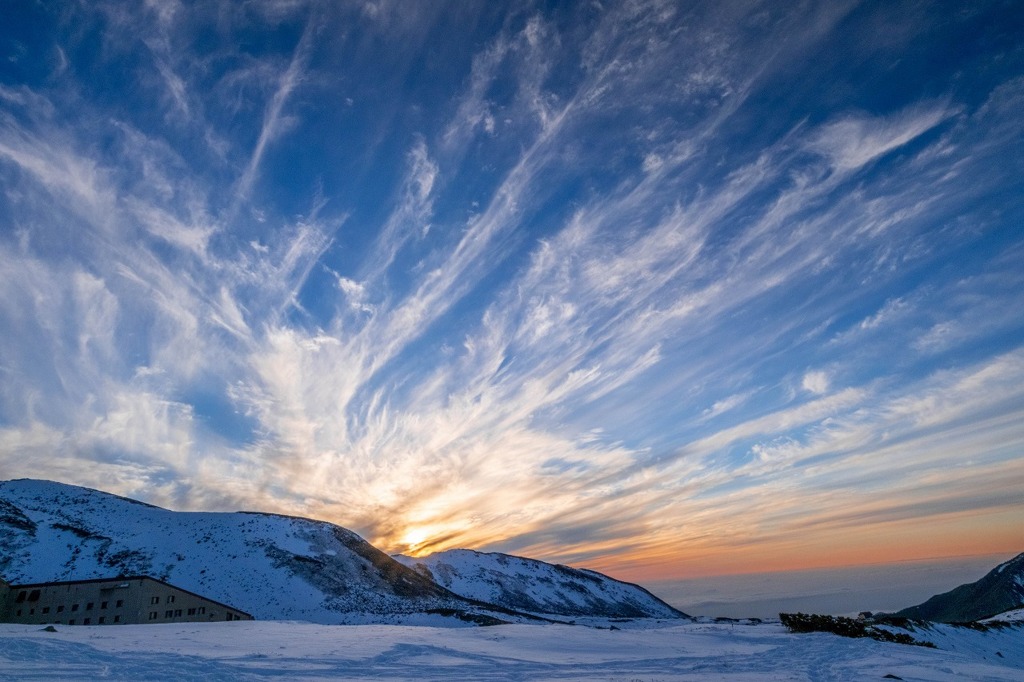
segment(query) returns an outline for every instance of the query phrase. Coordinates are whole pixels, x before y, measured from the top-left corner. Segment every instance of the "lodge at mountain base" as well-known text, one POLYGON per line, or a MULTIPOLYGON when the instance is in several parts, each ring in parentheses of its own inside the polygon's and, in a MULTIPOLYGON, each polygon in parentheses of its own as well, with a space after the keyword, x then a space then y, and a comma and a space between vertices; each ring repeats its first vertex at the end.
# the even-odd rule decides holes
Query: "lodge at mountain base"
POLYGON ((0 622, 29 624, 95 625, 140 624, 253 620, 253 616, 243 611, 185 590, 148 576, 134 576, 117 578, 11 585, 0 579, 0 622))

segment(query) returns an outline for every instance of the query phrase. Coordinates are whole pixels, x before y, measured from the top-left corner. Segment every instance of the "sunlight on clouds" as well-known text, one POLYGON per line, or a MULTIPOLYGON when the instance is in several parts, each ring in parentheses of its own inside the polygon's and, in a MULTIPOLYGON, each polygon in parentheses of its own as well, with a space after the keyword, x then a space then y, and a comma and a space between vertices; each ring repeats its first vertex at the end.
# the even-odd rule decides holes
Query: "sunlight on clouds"
MULTIPOLYGON (((758 461, 736 472, 756 478, 760 484, 723 494, 720 500, 703 497, 698 505, 688 501, 679 506, 684 519, 702 515, 701 533, 710 531, 730 554, 743 551, 742 536, 756 542, 761 553, 767 545, 782 548, 797 538, 810 545, 823 543, 835 530, 857 527, 868 533, 881 533, 889 524, 962 517, 1013 510, 1024 471, 1014 453, 1024 442, 1024 431, 1018 425, 1024 394, 1020 387, 1022 350, 960 373, 936 373, 907 394, 866 400, 823 421, 804 444, 784 435, 752 446, 758 461), (964 452, 989 453, 986 462, 964 462, 964 452), (800 487, 794 487, 793 468, 802 470, 800 487), (733 511, 716 519, 720 504, 733 511)), ((638 566, 658 553, 656 535, 650 534, 650 543, 631 560, 638 566)), ((697 551, 703 542, 684 528, 672 533, 697 551)), ((623 566, 623 556, 612 561, 623 566)), ((1005 529, 993 527, 1005 537, 1005 529)))
MULTIPOLYGON (((5 476, 55 477, 180 508, 249 508, 317 516, 351 527, 386 550, 421 553, 462 546, 513 551, 640 575, 773 565, 852 560, 857 547, 883 547, 907 559, 927 550, 925 542, 901 544, 918 523, 938 547, 943 519, 962 537, 991 517, 993 543, 1004 542, 1020 488, 1024 414, 1021 304, 1019 210, 1004 197, 1019 195, 1022 81, 985 75, 965 56, 957 87, 891 89, 857 74, 888 52, 865 32, 842 58, 832 52, 839 31, 865 30, 881 7, 764 8, 640 3, 507 13, 498 6, 466 6, 450 16, 429 6, 267 4, 210 9, 183 4, 105 9, 108 50, 54 26, 71 64, 47 82, 0 86, 0 468, 5 476), (125 80, 113 101, 106 80, 111 72, 125 80)), ((93 25, 92 7, 68 6, 59 25, 93 25)), ((926 30, 889 70, 903 74, 926 30)))
POLYGON ((413 556, 422 556, 419 552, 421 547, 428 544, 427 541, 434 535, 438 534, 438 529, 434 528, 415 527, 406 530, 399 540, 399 545, 407 548, 401 553, 413 556))

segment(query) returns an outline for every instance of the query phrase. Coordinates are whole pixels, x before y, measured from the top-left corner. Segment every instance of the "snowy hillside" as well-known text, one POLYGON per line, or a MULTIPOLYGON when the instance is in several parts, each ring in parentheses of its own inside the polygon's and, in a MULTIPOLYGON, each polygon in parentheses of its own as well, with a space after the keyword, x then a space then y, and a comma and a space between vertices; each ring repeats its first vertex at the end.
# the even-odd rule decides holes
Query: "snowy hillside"
POLYGON ((1011 622, 1024 621, 1024 607, 1007 611, 982 621, 980 621, 986 623, 993 622, 1011 622))
POLYGON ((53 581, 147 574, 248 612, 260 619, 292 619, 323 623, 379 621, 432 609, 474 610, 472 606, 414 571, 409 570, 346 529, 325 522, 257 513, 195 513, 173 512, 98 491, 46 481, 20 480, 0 482, 0 575, 12 583, 53 581))
POLYGON ((433 579, 442 586, 463 597, 500 605, 510 609, 532 613, 563 616, 597 616, 609 618, 671 618, 688 617, 637 585, 616 580, 602 574, 500 553, 484 553, 461 549, 442 552, 419 558, 396 555, 397 560, 433 579))
POLYGON ((908 618, 941 622, 965 622, 983 619, 1015 609, 1024 608, 1024 553, 997 566, 976 582, 962 585, 948 592, 933 596, 924 603, 899 611, 897 615, 908 618))

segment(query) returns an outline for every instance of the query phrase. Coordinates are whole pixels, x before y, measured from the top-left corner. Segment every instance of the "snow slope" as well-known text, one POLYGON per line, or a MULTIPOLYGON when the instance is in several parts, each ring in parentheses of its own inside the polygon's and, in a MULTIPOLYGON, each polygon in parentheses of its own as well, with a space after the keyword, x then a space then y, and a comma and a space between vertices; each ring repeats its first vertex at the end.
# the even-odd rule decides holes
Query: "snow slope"
POLYGON ((457 594, 470 599, 497 604, 513 610, 556 616, 594 616, 614 618, 684 618, 689 617, 665 603, 640 586, 620 581, 593 571, 577 569, 526 558, 497 553, 482 553, 471 550, 460 549, 440 552, 419 559, 396 554, 395 559, 433 579, 440 585, 457 594))
POLYGON ((1019 609, 1014 609, 1004 612, 985 620, 981 621, 986 623, 991 622, 1009 622, 1024 621, 1024 608, 1017 608, 1019 609))
POLYGON ((104 578, 120 575, 149 575, 251 613, 258 619, 304 620, 319 623, 366 622, 408 623, 412 615, 441 610, 456 618, 479 613, 504 620, 523 620, 516 611, 582 617, 686 617, 642 588, 597 573, 516 557, 456 550, 417 560, 400 557, 416 571, 385 555, 348 530, 325 522, 259 513, 194 513, 174 512, 95 490, 46 481, 21 480, 0 482, 0 575, 12 583, 104 578))
POLYGON ((319 623, 384 622, 433 609, 477 610, 471 605, 379 551, 350 531, 326 522, 257 513, 195 513, 173 512, 98 491, 46 481, 20 480, 0 482, 0 576, 13 583, 102 578, 124 575, 150 575, 253 614, 258 619, 295 619, 319 623))
POLYGON ((939 637, 938 650, 822 634, 793 635, 777 624, 694 623, 676 619, 659 627, 614 630, 562 625, 514 625, 462 629, 368 625, 341 627, 289 622, 251 622, 154 625, 57 627, 57 633, 42 632, 38 626, 0 625, 0 679, 16 682, 46 679, 84 679, 180 681, 299 679, 304 681, 377 679, 400 680, 636 680, 670 682, 685 680, 792 681, 851 681, 895 679, 922 681, 1020 682, 1024 665, 1024 630, 983 633, 953 627, 939 637))

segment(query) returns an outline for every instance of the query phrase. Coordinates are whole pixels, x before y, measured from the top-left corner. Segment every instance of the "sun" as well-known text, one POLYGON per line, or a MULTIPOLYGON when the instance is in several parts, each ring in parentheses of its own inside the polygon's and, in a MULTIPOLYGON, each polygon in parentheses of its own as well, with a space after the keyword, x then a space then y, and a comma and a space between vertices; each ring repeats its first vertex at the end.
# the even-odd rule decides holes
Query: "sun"
POLYGON ((412 555, 416 555, 418 549, 428 541, 431 535, 429 529, 420 526, 407 529, 400 539, 400 543, 405 546, 405 553, 412 555))

